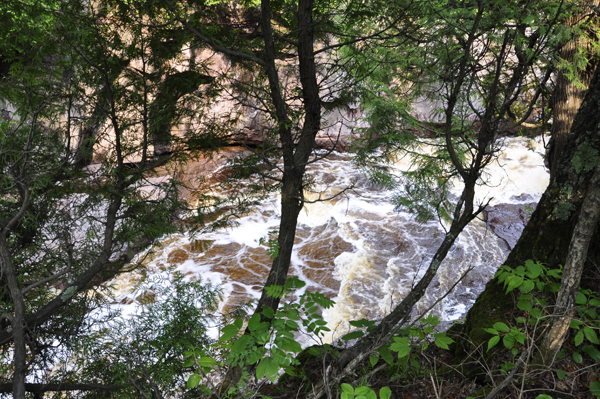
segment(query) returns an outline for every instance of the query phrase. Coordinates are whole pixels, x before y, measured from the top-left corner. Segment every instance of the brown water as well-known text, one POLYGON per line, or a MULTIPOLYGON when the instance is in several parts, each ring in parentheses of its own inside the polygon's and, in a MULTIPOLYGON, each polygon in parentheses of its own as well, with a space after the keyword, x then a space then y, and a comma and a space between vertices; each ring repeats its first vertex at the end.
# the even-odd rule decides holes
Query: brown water
MULTIPOLYGON (((352 165, 350 154, 337 154, 310 166, 310 171, 316 184, 312 189, 327 197, 353 184, 355 189, 334 200, 307 205, 300 216, 290 273, 307 282, 307 289, 320 291, 336 301, 336 305, 323 314, 336 336, 347 331, 349 321, 365 317, 376 319, 385 316, 409 291, 424 272, 443 237, 443 229, 439 222, 417 223, 408 213, 396 212, 388 200, 392 193, 371 185, 352 165)), ((145 270, 118 279, 115 293, 126 303, 136 300, 131 293, 132 286, 150 274, 176 270, 195 278, 221 284, 224 292, 221 310, 228 310, 258 298, 271 264, 265 245, 259 245, 259 239, 278 227, 278 198, 274 196, 241 220, 238 227, 196 237, 211 243, 207 248, 193 248, 189 238, 183 235, 174 235, 162 239, 162 248, 154 248, 145 261, 145 270)), ((475 220, 461 235, 443 263, 437 276, 413 312, 415 316, 432 306, 456 281, 467 269, 472 268, 462 283, 449 295, 435 306, 432 312, 444 320, 451 321, 461 318, 505 258, 507 249, 505 243, 493 233, 483 221, 475 220)), ((486 178, 489 185, 478 189, 479 201, 494 196, 493 204, 519 202, 514 197, 525 193, 538 200, 548 182, 541 155, 526 148, 532 145, 541 151, 540 144, 522 139, 508 139, 505 150, 486 178)), ((318 193, 307 193, 307 197, 317 199, 318 193)), ((399 162, 397 167, 404 170, 408 167, 399 162)))

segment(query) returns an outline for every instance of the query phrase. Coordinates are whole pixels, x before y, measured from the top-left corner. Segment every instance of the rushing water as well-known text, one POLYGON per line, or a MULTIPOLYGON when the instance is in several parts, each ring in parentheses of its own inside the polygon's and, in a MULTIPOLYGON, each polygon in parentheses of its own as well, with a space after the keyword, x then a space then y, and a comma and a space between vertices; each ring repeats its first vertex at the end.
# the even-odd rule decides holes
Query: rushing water
MULTIPOLYGON (((354 184, 353 190, 330 201, 307 204, 300 215, 290 273, 307 282, 307 289, 318 290, 335 300, 335 306, 323 314, 335 336, 348 331, 348 321, 365 317, 375 319, 385 316, 407 293, 423 274, 443 237, 443 229, 439 222, 418 223, 409 214, 395 211, 389 200, 392 193, 374 186, 351 164, 351 155, 337 153, 309 167, 318 185, 313 189, 334 193, 354 184)), ((196 237, 213 242, 208 248, 196 248, 185 235, 168 236, 145 262, 145 270, 120 277, 116 282, 116 294, 123 304, 135 302, 135 297, 131 292, 132 286, 149 274, 175 270, 196 278, 222 285, 225 294, 220 309, 230 309, 258 298, 271 264, 266 248, 258 240, 279 227, 279 199, 274 195, 253 212, 239 220, 238 227, 196 237)), ((432 312, 447 322, 461 318, 507 255, 507 244, 489 229, 485 221, 475 219, 461 235, 441 266, 437 276, 414 311, 416 315, 430 308, 441 295, 445 294, 467 269, 472 269, 454 291, 433 307, 432 312)), ((477 201, 492 198, 491 205, 537 201, 545 189, 548 179, 541 154, 543 147, 539 141, 522 138, 506 138, 499 160, 489 167, 485 185, 477 189, 477 201)), ((460 184, 454 190, 460 193, 460 184)), ((398 168, 406 167, 399 163, 398 168)))

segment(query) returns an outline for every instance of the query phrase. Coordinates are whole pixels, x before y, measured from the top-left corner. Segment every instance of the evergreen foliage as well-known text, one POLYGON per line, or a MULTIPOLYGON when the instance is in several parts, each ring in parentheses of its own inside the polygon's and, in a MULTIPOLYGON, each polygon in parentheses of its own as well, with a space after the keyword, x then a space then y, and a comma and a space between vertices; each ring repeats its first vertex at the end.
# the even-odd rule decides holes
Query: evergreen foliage
MULTIPOLYGON (((358 381, 344 382, 362 362, 374 367, 380 362, 403 369, 403 375, 422 372, 412 354, 431 344, 446 350, 453 340, 433 329, 437 321, 429 318, 417 328, 407 320, 461 231, 484 210, 486 203, 474 203, 475 187, 485 183, 485 170, 501 147, 496 139, 506 124, 530 122, 549 94, 552 74, 559 65, 572 76, 587 63, 588 50, 577 52, 570 67, 554 55, 565 38, 594 32, 587 24, 563 26, 567 18, 582 11, 571 1, 333 1, 104 0, 86 3, 76 0, 9 0, 0 5, 0 38, 0 103, 3 109, 0 131, 0 384, 12 384, 14 398, 25 398, 26 384, 39 397, 48 386, 61 398, 64 390, 91 391, 73 396, 111 395, 156 397, 223 392, 208 383, 211 372, 240 371, 241 380, 231 379, 230 393, 254 394, 248 381, 275 380, 280 369, 297 378, 300 347, 295 335, 304 330, 318 337, 326 328, 319 311, 333 303, 318 293, 305 292, 298 303, 279 303, 302 283, 287 278, 298 216, 312 181, 306 166, 323 156, 313 150, 323 114, 353 102, 360 102, 369 124, 356 142, 357 162, 376 183, 398 191, 393 203, 423 220, 439 217, 448 227, 442 244, 413 292, 377 325, 368 320, 352 322, 358 329, 342 338, 354 345, 341 350, 323 344, 324 379, 305 395, 317 399, 338 390, 343 398, 375 398, 376 392, 358 381), (282 223, 268 240, 272 269, 254 315, 224 326, 219 341, 205 336, 217 296, 215 289, 175 276, 171 287, 143 287, 149 298, 134 318, 110 320, 107 330, 88 315, 107 303, 99 287, 108 278, 131 269, 133 253, 184 226, 180 216, 191 209, 177 196, 181 184, 175 177, 155 183, 159 169, 173 175, 181 163, 235 142, 241 113, 249 109, 259 112, 267 127, 264 141, 232 161, 226 198, 202 192, 192 221, 196 230, 223 227, 273 190, 281 193, 282 223), (431 113, 438 123, 425 123, 410 107, 421 98, 440 106, 431 113), (394 177, 385 162, 408 156, 411 168, 394 177), (236 105, 217 119, 209 110, 225 98, 236 105), (465 187, 459 198, 451 198, 449 187, 459 180, 465 187), (216 68, 210 58, 219 55, 227 66, 216 68)), ((531 291, 554 286, 542 276, 558 277, 532 261, 524 266, 502 269, 498 277, 510 291, 518 287, 523 295, 516 306, 538 323, 543 302, 530 302, 531 291)), ((521 329, 499 321, 488 327, 490 350, 501 341, 516 356, 526 337, 521 329)), ((598 343, 596 313, 587 307, 575 324, 575 346, 598 343)), ((583 144, 571 161, 577 175, 591 171, 598 160, 597 150, 583 144)), ((557 206, 558 217, 570 218, 576 206, 570 199, 557 206)), ((588 289, 577 298, 579 306, 597 304, 596 294, 588 289)), ((598 360, 591 344, 581 350, 598 360)), ((390 390, 381 388, 380 398, 390 398, 390 390)), ((542 110, 536 123, 546 123, 542 110)))

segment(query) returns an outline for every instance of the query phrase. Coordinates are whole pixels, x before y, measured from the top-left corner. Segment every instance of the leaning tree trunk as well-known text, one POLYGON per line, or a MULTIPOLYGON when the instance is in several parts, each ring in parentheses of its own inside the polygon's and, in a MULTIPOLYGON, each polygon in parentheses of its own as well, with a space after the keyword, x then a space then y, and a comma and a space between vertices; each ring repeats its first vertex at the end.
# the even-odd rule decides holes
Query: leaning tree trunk
MULTIPOLYGON (((600 156, 600 76, 596 70, 587 94, 568 135, 556 168, 556 172, 532 215, 519 240, 504 264, 515 268, 530 259, 543 263, 551 269, 565 263, 571 238, 596 165, 600 156)), ((462 331, 462 338, 455 347, 458 354, 471 350, 489 339, 489 335, 481 328, 490 327, 494 322, 505 320, 516 308, 513 296, 505 294, 503 286, 495 278, 487 284, 485 289, 468 313, 462 331)), ((593 272, 596 264, 600 264, 600 235, 597 228, 592 236, 583 272, 582 287, 598 290, 599 281, 593 272)))
POLYGON ((600 163, 598 163, 593 176, 590 182, 587 194, 583 202, 581 210, 571 241, 563 272, 563 276, 554 311, 555 318, 549 330, 541 343, 539 360, 546 366, 550 366, 553 362, 565 339, 576 309, 575 307, 576 299, 592 236, 597 226, 600 213, 600 163))

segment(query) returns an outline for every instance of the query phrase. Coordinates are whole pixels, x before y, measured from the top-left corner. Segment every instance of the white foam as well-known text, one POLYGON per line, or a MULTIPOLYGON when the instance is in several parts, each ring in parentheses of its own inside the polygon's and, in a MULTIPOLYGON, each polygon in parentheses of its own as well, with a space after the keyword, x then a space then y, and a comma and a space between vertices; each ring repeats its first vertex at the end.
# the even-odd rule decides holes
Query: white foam
MULTIPOLYGON (((406 213, 397 213, 389 200, 394 193, 371 185, 352 164, 350 155, 336 154, 334 159, 322 160, 310 166, 314 183, 307 196, 312 199, 335 194, 352 183, 355 189, 331 201, 306 205, 299 216, 298 233, 291 263, 291 273, 307 281, 306 289, 319 290, 335 297, 336 306, 323 313, 331 329, 344 333, 351 319, 382 317, 401 300, 426 269, 435 250, 435 245, 443 236, 443 230, 438 221, 418 224, 406 213), (310 259, 315 253, 320 259, 310 259), (321 284, 328 279, 328 287, 321 284), (322 245, 332 245, 329 250, 322 245)), ((172 267, 189 276, 201 276, 203 281, 219 284, 223 289, 224 298, 220 310, 232 295, 240 296, 239 301, 258 298, 271 264, 264 245, 260 245, 258 240, 279 226, 279 197, 273 195, 253 212, 241 218, 238 226, 200 236, 195 238, 213 241, 213 246, 207 252, 197 253, 188 250, 191 241, 182 235, 166 237, 164 247, 157 250, 153 260, 147 263, 149 272, 158 272, 166 267, 172 267), (186 253, 179 262, 168 257, 177 249, 186 253)), ((460 319, 506 256, 503 247, 483 222, 474 222, 461 235, 441 266, 439 274, 414 312, 426 310, 470 267, 474 267, 463 284, 434 308, 433 313, 448 321, 460 319)), ((494 204, 519 201, 516 196, 527 194, 535 201, 541 196, 549 179, 540 154, 543 148, 540 141, 521 138, 504 139, 505 149, 489 170, 488 185, 476 188, 478 201, 494 196, 494 204)), ((411 166, 404 160, 397 163, 398 169, 411 166)), ((120 290, 126 291, 127 283, 120 290)))

